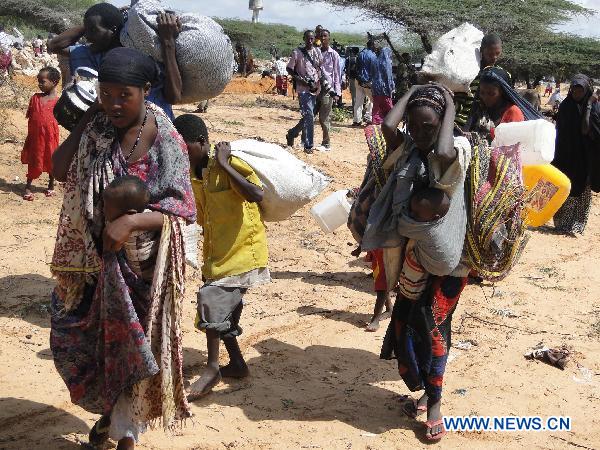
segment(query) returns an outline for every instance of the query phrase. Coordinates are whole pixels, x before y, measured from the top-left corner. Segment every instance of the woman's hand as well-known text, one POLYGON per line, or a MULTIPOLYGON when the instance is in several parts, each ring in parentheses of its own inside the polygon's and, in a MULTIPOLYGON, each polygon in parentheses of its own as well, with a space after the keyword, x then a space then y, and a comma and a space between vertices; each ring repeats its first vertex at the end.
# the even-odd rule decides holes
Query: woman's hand
POLYGON ((132 215, 125 214, 114 221, 106 224, 103 234, 103 241, 104 251, 108 251, 115 252, 120 250, 129 238, 134 229, 134 224, 132 219, 132 215))
POLYGON ((231 147, 229 142, 221 142, 215 145, 216 157, 217 161, 221 167, 229 166, 229 159, 231 155, 231 147))
POLYGON ((88 116, 88 123, 95 114, 100 111, 103 111, 103 107, 100 101, 100 99, 99 94, 93 104, 91 104, 86 112, 88 113, 87 118, 88 116))
POLYGON ((179 18, 175 14, 167 12, 162 12, 157 16, 158 30, 158 35, 161 41, 161 42, 174 41, 178 36, 182 29, 182 25, 179 18))

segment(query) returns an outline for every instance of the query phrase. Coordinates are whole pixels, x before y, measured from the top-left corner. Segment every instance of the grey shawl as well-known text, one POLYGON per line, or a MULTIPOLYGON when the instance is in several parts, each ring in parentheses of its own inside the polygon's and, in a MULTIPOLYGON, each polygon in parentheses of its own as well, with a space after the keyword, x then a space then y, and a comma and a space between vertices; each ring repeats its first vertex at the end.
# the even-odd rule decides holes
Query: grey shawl
POLYGON ((401 249, 409 238, 416 240, 415 251, 418 260, 429 274, 441 276, 452 274, 460 266, 466 230, 466 214, 464 192, 464 184, 466 173, 471 156, 471 148, 467 140, 461 137, 455 138, 455 147, 457 151, 457 158, 443 173, 439 162, 432 152, 429 156, 429 185, 445 191, 450 198, 450 208, 445 216, 433 222, 417 222, 409 216, 409 200, 415 188, 415 180, 418 176, 420 163, 417 150, 409 136, 405 136, 400 155, 396 162, 394 170, 371 209, 362 243, 363 250, 373 250, 378 248, 391 249, 401 249))

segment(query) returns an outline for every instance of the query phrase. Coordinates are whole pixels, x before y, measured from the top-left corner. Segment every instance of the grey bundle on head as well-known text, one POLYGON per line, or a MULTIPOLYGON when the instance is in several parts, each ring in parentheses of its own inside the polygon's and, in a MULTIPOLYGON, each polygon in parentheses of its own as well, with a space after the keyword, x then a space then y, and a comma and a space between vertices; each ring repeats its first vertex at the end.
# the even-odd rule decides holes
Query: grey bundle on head
POLYGON ((98 77, 99 82, 117 83, 128 86, 143 87, 148 83, 154 83, 158 76, 158 69, 156 64, 152 58, 136 50, 122 47, 118 47, 109 51, 105 56, 100 67, 98 77))
POLYGON ((416 90, 411 96, 407 104, 407 111, 414 107, 426 106, 432 108, 438 115, 442 116, 446 107, 446 100, 442 88, 435 86, 427 86, 416 90))

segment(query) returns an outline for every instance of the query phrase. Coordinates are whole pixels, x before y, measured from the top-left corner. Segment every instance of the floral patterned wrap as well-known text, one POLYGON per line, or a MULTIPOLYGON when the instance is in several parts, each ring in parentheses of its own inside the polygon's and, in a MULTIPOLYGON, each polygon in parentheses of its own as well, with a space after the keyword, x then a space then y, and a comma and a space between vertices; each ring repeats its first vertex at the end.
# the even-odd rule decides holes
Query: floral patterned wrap
POLYGON ((148 104, 156 119, 159 134, 147 154, 129 168, 116 139, 114 128, 103 114, 99 113, 87 127, 68 174, 52 266, 57 282, 52 298, 51 346, 56 367, 69 389, 72 401, 90 412, 109 414, 119 395, 125 391, 132 394, 134 419, 142 425, 159 418, 165 427, 190 415, 183 389, 182 364, 181 315, 184 281, 184 246, 182 240, 182 229, 186 222, 195 221, 196 212, 189 174, 189 163, 185 144, 164 113, 153 105, 148 104), (102 210, 102 191, 113 179, 130 173, 144 179, 151 194, 150 209, 164 213, 164 221, 152 285, 147 284, 130 269, 123 251, 101 253, 101 238, 104 225, 102 210))

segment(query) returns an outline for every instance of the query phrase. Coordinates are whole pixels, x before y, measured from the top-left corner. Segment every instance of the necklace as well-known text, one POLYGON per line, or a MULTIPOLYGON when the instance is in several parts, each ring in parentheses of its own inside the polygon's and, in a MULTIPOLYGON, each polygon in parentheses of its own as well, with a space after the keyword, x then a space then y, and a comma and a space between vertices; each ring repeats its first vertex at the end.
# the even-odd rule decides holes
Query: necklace
POLYGON ((148 109, 146 107, 145 111, 145 115, 143 121, 141 125, 135 142, 129 153, 125 159, 128 161, 130 157, 131 157, 139 143, 143 130, 147 120, 148 113, 148 109))

